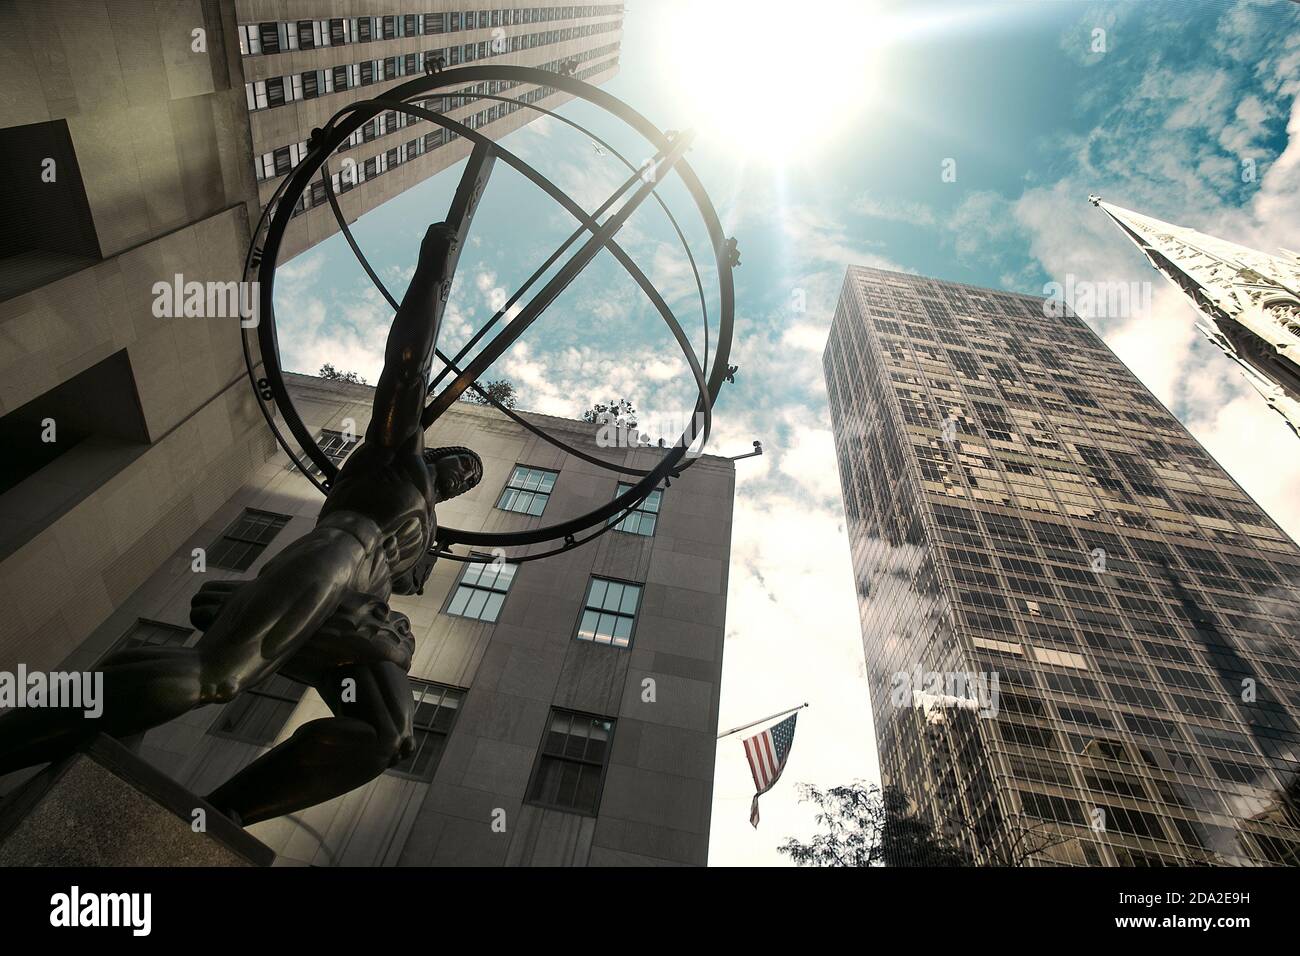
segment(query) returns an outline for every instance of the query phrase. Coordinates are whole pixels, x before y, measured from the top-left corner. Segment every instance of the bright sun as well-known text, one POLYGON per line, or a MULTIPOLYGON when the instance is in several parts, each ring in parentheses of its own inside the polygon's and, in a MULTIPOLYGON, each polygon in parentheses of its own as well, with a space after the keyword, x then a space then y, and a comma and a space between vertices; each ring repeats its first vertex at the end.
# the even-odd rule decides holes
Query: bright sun
POLYGON ((871 14, 871 0, 690 0, 681 4, 652 0, 658 18, 664 67, 683 116, 682 125, 693 127, 699 138, 730 145, 742 160, 783 164, 808 160, 863 112, 872 91, 872 49, 881 39, 873 29, 882 25, 871 14))

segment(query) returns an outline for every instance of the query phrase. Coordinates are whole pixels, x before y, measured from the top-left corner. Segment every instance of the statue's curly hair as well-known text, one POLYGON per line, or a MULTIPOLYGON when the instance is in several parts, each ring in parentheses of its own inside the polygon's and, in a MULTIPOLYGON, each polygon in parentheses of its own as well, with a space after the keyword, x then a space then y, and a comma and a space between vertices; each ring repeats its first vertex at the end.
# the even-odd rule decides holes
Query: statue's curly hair
POLYGON ((445 446, 423 450, 423 459, 428 467, 434 470, 436 479, 438 462, 443 459, 453 457, 464 456, 470 459, 471 465, 470 471, 462 487, 449 494, 445 500, 453 498, 474 488, 482 479, 484 471, 482 461, 478 454, 468 447, 460 446, 445 446))

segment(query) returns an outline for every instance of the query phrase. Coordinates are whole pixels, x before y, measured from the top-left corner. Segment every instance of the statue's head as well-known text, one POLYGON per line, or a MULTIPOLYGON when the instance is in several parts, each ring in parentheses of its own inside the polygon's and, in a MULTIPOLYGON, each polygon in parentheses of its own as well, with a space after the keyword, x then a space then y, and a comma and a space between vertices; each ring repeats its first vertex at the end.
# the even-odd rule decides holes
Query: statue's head
POLYGON ((462 446, 451 446, 424 450, 423 456, 437 490, 439 500, 444 501, 454 498, 474 488, 483 478, 483 465, 478 455, 470 449, 462 446))

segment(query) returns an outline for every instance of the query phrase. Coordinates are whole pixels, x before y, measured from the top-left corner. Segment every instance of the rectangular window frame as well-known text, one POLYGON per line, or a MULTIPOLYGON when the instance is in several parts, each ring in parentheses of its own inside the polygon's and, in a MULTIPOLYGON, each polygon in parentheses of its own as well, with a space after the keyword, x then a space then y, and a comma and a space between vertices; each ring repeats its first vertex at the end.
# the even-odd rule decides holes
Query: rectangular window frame
POLYGON ((645 583, 596 574, 592 574, 588 582, 573 633, 574 640, 628 651, 634 644, 639 615, 644 599, 645 583), (604 602, 608 596, 608 587, 612 583, 622 588, 633 587, 637 589, 635 608, 630 612, 622 610, 626 592, 620 591, 619 610, 612 610, 606 607, 604 602), (615 626, 608 640, 600 640, 601 619, 604 615, 615 619, 615 626), (587 622, 589 612, 597 615, 591 637, 583 636, 584 626, 587 622), (601 593, 600 603, 596 605, 590 604, 598 582, 607 586, 601 593), (630 620, 625 635, 619 635, 617 621, 630 620))
POLYGON ((207 550, 206 563, 208 567, 244 573, 262 556, 269 545, 288 524, 291 516, 250 508, 244 508, 240 515, 231 522, 207 550), (263 532, 256 536, 238 536, 234 533, 249 516, 259 516, 274 519, 264 525, 263 532), (245 545, 256 550, 242 552, 241 561, 245 555, 249 555, 242 567, 232 564, 222 564, 219 559, 224 559, 226 554, 236 549, 227 546, 227 542, 245 545), (267 527, 271 529, 269 534, 264 534, 267 527))
MULTIPOLYGON (((611 530, 638 537, 653 538, 657 529, 658 519, 662 508, 663 488, 656 488, 640 503, 620 520, 617 514, 608 519, 607 523, 614 525, 611 530), (640 530, 648 517, 651 527, 649 532, 640 530), (647 506, 654 499, 653 508, 647 506)), ((619 481, 616 492, 616 498, 632 488, 632 484, 619 481)))
POLYGON ((539 517, 543 514, 553 492, 560 473, 558 470, 541 468, 516 462, 497 500, 496 509, 530 517, 539 517), (518 478, 520 470, 551 476, 550 484, 543 489, 541 485, 545 477, 539 482, 539 487, 527 488, 528 477, 518 478), (526 495, 530 496, 528 506, 524 508, 515 508, 506 503, 508 498, 511 504, 521 499, 526 495), (533 512, 532 505, 539 494, 544 494, 541 507, 533 512))
MULTIPOLYGON (((519 570, 518 563, 502 562, 464 562, 461 573, 450 591, 442 609, 444 614, 479 623, 496 624, 519 570), (488 595, 473 613, 467 613, 474 605, 477 593, 488 595), (482 615, 487 611, 494 595, 500 595, 490 618, 482 615), (466 594, 465 601, 460 601, 462 589, 466 594), (506 579, 502 587, 503 574, 506 579)), ((471 552, 471 557, 493 557, 479 552, 471 552)))
POLYGON ((300 703, 307 687, 280 674, 275 673, 242 692, 223 708, 208 730, 208 735, 258 746, 270 746, 285 727, 300 703), (273 726, 265 723, 267 717, 263 716, 258 720, 265 728, 259 733, 252 733, 248 725, 260 709, 272 716, 282 712, 282 716, 273 726))
POLYGON ((386 773, 399 778, 428 783, 433 780, 446 750, 447 744, 464 709, 470 689, 448 684, 414 678, 407 678, 414 698, 413 731, 415 745, 410 755, 387 769, 386 773), (438 752, 429 765, 421 768, 417 767, 421 759, 427 752, 428 740, 436 736, 440 741, 438 752), (438 700, 428 718, 424 718, 421 707, 429 702, 433 691, 437 692, 438 700), (443 729, 436 726, 442 713, 450 713, 451 717, 443 729), (444 706, 449 693, 456 695, 455 707, 444 706))
POLYGON ((592 818, 599 816, 603 793, 611 761, 618 723, 618 718, 565 708, 551 707, 537 747, 524 798, 526 804, 549 810, 592 818), (585 754, 581 757, 575 757, 562 753, 548 753, 546 747, 556 716, 569 716, 571 729, 573 717, 608 724, 608 734, 591 810, 582 809, 577 806, 545 800, 533 793, 539 787, 543 770, 548 761, 583 767, 596 766, 596 762, 587 758, 585 754))
POLYGON ((154 619, 141 617, 134 622, 130 626, 97 661, 92 670, 98 670, 107 658, 121 651, 145 647, 188 647, 195 634, 194 627, 178 625, 154 619), (150 636, 162 636, 159 640, 146 639, 142 634, 153 631, 150 636))

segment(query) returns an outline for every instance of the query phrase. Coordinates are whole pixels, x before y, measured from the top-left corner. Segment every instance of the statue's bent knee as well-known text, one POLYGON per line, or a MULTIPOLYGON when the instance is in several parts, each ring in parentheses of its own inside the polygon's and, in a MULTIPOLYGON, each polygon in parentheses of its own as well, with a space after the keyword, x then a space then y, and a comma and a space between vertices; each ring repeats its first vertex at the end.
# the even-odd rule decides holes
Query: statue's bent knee
POLYGON ((414 738, 412 734, 398 731, 388 732, 380 731, 378 745, 379 753, 386 765, 390 767, 409 757, 414 750, 414 738))

